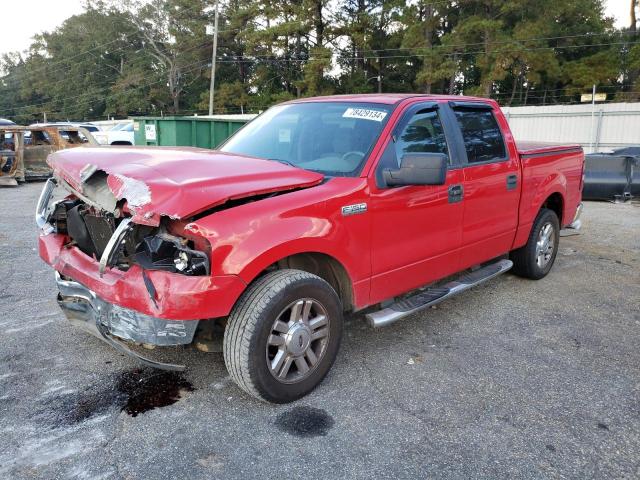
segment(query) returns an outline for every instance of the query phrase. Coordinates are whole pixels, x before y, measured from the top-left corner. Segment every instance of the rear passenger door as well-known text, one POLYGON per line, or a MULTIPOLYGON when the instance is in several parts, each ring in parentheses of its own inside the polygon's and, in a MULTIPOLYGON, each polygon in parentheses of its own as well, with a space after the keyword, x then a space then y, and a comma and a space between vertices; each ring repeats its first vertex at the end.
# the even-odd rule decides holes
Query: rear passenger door
POLYGON ((509 153, 505 137, 491 105, 480 103, 463 103, 453 102, 450 106, 466 154, 463 185, 464 189, 464 203, 462 238, 461 267, 465 268, 491 259, 508 252, 512 245, 517 227, 521 184, 519 163, 517 155, 509 153))

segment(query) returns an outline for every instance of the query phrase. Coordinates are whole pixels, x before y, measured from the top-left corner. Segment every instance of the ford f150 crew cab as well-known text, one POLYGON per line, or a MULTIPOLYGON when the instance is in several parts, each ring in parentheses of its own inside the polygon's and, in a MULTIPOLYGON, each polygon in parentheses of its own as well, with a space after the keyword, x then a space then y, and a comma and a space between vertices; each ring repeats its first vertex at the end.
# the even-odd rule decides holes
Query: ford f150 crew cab
POLYGON ((87 148, 57 152, 48 158, 55 175, 45 186, 37 206, 40 256, 56 270, 59 304, 69 319, 108 343, 156 367, 180 370, 184 366, 157 362, 139 354, 134 344, 169 346, 192 344, 197 337, 223 331, 223 356, 231 377, 249 394, 271 402, 288 402, 307 394, 324 378, 336 357, 342 334, 343 313, 363 310, 373 327, 389 324, 511 269, 520 276, 538 280, 547 275, 555 260, 561 227, 579 226, 584 157, 580 146, 516 144, 498 104, 488 99, 451 96, 382 94, 312 98, 289 102, 271 108, 241 129, 216 151, 186 148, 87 148))

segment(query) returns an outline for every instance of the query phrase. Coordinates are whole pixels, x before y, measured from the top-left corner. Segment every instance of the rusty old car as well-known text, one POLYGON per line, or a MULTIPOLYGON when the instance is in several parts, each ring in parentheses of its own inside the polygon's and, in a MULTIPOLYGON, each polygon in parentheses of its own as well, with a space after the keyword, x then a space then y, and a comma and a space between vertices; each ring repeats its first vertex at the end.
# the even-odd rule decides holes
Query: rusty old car
POLYGON ((79 127, 34 126, 28 127, 13 125, 0 125, 0 186, 15 186, 27 180, 42 180, 50 177, 52 172, 46 161, 49 154, 61 150, 84 145, 98 145, 90 132, 83 128, 79 127))

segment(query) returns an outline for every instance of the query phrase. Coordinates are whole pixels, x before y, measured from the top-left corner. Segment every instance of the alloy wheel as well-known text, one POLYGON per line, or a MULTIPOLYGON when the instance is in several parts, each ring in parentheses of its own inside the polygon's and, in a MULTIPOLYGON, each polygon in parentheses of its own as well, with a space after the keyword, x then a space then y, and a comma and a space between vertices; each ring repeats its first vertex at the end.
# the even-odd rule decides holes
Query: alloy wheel
POLYGON ((326 309, 316 300, 309 298, 304 298, 291 303, 278 315, 273 324, 267 341, 266 352, 266 361, 270 372, 280 383, 297 383, 307 378, 315 369, 323 358, 329 343, 329 319, 326 309))

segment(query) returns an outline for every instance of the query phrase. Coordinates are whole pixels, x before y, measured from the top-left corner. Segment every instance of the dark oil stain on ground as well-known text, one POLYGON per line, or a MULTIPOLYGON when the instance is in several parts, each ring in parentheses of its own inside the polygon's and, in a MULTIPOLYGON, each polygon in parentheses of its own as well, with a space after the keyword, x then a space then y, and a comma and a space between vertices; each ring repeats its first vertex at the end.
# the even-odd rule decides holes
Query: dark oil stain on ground
POLYGON ((117 385, 117 390, 127 399, 121 409, 133 417, 141 413, 158 408, 167 406, 175 403, 180 399, 183 392, 190 392, 195 389, 192 385, 181 373, 157 370, 143 369, 137 369, 122 374, 117 385))
POLYGON ((176 403, 181 397, 183 392, 190 392, 194 390, 193 386, 181 373, 164 371, 147 368, 143 368, 122 372, 109 378, 101 384, 92 386, 81 392, 60 395, 49 399, 35 415, 39 422, 56 427, 62 424, 70 425, 79 423, 109 412, 111 410, 123 411, 133 417, 156 408, 164 407, 176 403))
POLYGON ((326 436, 334 424, 334 419, 324 410, 306 406, 301 406, 292 409, 279 415, 276 420, 275 424, 280 430, 299 437, 307 437, 326 436))

